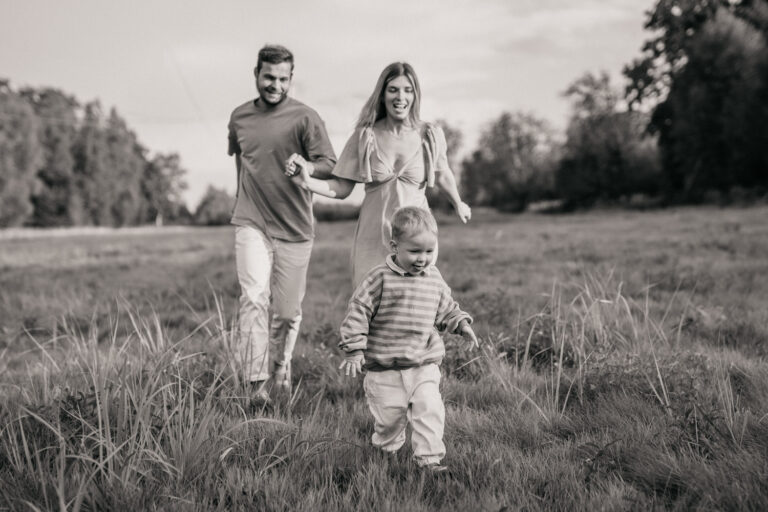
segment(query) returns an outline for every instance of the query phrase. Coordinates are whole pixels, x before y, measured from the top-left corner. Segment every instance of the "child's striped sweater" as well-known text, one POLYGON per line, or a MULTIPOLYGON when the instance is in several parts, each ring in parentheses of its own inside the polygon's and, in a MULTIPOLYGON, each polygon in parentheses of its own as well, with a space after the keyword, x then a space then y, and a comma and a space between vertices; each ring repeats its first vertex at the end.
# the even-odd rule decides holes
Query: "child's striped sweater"
POLYGON ((407 368, 432 363, 440 364, 445 354, 445 348, 441 337, 437 331, 456 332, 462 319, 471 323, 471 317, 460 309, 457 303, 451 296, 451 291, 436 267, 429 267, 419 275, 410 274, 398 266, 389 255, 385 263, 371 270, 356 289, 349 303, 346 316, 342 324, 340 348, 349 356, 364 353, 366 370, 376 371, 407 368))

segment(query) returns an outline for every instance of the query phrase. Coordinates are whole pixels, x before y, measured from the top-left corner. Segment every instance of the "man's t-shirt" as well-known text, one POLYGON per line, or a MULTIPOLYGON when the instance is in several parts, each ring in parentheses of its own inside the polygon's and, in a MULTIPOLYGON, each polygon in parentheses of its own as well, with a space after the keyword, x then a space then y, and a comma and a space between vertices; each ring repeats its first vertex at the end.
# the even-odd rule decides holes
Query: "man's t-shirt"
POLYGON ((236 225, 251 226, 263 230, 268 236, 287 241, 305 241, 314 237, 314 226, 312 208, 312 194, 293 183, 284 173, 285 162, 291 154, 296 153, 313 162, 316 170, 329 171, 333 168, 336 158, 322 120, 315 111, 297 100, 288 97, 275 107, 256 99, 240 105, 232 113, 229 124, 229 155, 239 154, 241 158, 241 169, 236 202, 231 222, 236 225))

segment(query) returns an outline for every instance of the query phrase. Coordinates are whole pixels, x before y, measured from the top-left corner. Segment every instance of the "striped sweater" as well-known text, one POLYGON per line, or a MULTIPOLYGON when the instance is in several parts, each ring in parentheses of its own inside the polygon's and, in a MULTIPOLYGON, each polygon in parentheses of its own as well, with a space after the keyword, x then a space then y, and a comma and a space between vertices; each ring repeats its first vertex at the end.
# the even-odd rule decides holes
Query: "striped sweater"
POLYGON ((437 331, 457 332, 461 321, 473 322, 471 317, 460 309, 456 301, 452 299, 450 290, 436 267, 429 267, 419 275, 409 274, 395 263, 390 254, 385 263, 371 270, 356 289, 349 303, 346 315, 341 326, 341 341, 338 346, 350 357, 364 353, 366 370, 376 371, 406 368, 441 362, 445 354, 445 348, 441 337, 437 331))

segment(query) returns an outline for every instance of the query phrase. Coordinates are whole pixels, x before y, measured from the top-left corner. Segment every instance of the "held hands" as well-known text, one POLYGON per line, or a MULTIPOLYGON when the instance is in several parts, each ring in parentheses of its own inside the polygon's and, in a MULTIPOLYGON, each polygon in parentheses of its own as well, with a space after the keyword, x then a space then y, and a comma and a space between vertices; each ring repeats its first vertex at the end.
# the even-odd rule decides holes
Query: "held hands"
POLYGON ((300 155, 294 152, 286 161, 284 174, 291 179, 297 185, 307 190, 309 179, 314 171, 314 167, 312 163, 307 161, 300 155))
POLYGON ((472 350, 479 347, 479 343, 477 338, 473 330, 469 324, 465 319, 460 322, 459 331, 464 338, 467 343, 468 350, 472 350))
POLYGON ((463 223, 467 223, 467 221, 471 219, 471 209, 469 205, 462 201, 461 200, 455 208, 457 214, 463 223))
POLYGON ((339 367, 339 370, 343 371, 345 375, 354 378, 358 374, 362 374, 362 367, 364 363, 364 358, 363 354, 355 354, 357 355, 347 356, 339 367))

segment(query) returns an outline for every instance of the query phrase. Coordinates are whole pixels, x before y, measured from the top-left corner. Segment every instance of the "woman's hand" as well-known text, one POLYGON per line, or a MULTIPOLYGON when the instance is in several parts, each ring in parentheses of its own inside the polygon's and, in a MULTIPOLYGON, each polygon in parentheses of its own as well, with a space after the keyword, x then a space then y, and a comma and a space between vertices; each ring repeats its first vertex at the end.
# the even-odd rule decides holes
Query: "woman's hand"
POLYGON ((467 221, 471 219, 471 209, 469 205, 462 201, 459 201, 455 208, 457 214, 463 223, 467 223, 467 221))

